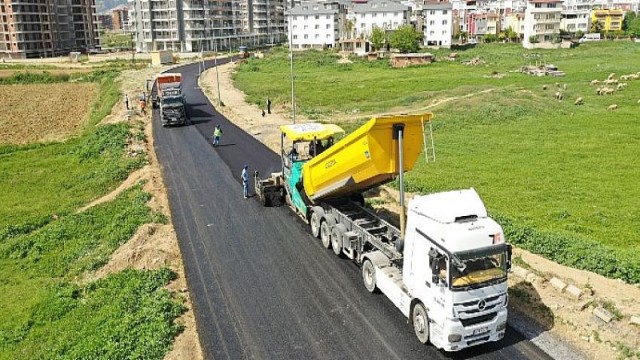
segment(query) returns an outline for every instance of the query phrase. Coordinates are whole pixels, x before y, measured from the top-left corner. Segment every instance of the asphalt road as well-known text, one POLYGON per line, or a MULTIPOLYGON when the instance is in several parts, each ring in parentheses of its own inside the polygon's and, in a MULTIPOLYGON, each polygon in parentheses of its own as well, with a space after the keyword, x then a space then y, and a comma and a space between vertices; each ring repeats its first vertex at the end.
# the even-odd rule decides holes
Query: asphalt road
POLYGON ((186 278, 193 303, 198 331, 205 359, 463 359, 551 359, 510 327, 503 341, 449 354, 420 344, 402 314, 382 294, 370 295, 363 286, 359 267, 350 261, 338 258, 309 235, 308 227, 287 208, 264 208, 253 198, 243 200, 240 176, 243 164, 264 174, 276 171, 279 167, 278 156, 265 146, 221 116, 197 87, 197 65, 188 65, 171 71, 183 73, 192 124, 188 126, 163 128, 155 110, 153 130, 156 151, 168 191, 173 223, 177 233, 186 271, 186 278), (210 136, 216 123, 223 129, 222 146, 213 149, 210 136))

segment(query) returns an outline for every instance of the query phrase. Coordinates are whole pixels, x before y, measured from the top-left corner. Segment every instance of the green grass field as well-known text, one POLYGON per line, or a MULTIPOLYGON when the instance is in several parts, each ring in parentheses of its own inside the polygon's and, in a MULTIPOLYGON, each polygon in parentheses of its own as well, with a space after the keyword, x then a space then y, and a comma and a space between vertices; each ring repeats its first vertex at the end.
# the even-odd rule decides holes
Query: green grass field
MULTIPOLYGON (((97 81, 101 86, 84 129, 65 141, 24 145, 0 144, 0 204, 0 345, 0 359, 88 359, 93 358, 116 359, 162 359, 182 327, 174 321, 184 310, 182 300, 164 288, 177 275, 169 269, 150 271, 127 270, 109 275, 97 281, 81 280, 92 277, 86 275, 106 264, 113 252, 130 238, 142 224, 165 221, 164 217, 153 212, 147 205, 150 195, 142 191, 141 183, 119 195, 116 199, 77 213, 80 207, 114 189, 133 171, 146 163, 144 156, 130 157, 125 156, 126 145, 133 135, 129 124, 95 125, 109 112, 120 96, 115 71, 102 71, 74 81, 97 81)), ((22 78, 27 83, 52 80, 46 77, 30 76, 22 78)))
MULTIPOLYGON (((610 73, 621 75, 640 72, 640 43, 624 42, 593 42, 574 49, 528 51, 515 44, 488 44, 465 50, 456 50, 462 62, 477 57, 485 63, 474 67, 458 62, 440 61, 426 66, 393 69, 384 61, 369 62, 358 60, 351 64, 339 64, 331 53, 308 52, 295 54, 296 96, 299 111, 313 118, 328 122, 356 120, 356 124, 348 124, 346 128, 352 129, 373 114, 419 112, 435 101, 448 100, 429 109, 436 117, 434 124, 437 162, 426 164, 423 157, 407 178, 408 190, 422 193, 472 187, 477 189, 492 214, 499 218, 512 242, 562 263, 636 283, 640 281, 640 246, 637 236, 640 231, 640 186, 636 186, 640 173, 640 103, 640 80, 630 80, 626 88, 609 96, 598 96, 590 80, 605 80, 610 73), (563 77, 536 77, 516 72, 521 66, 537 62, 555 65, 567 74, 563 77), (567 86, 563 101, 555 101, 556 83, 567 86), (578 96, 586 102, 581 106, 573 105, 578 96), (616 111, 606 110, 611 103, 619 105, 616 111)), ((246 92, 249 101, 260 104, 268 95, 276 104, 290 102, 290 72, 287 52, 275 52, 263 59, 253 59, 241 65, 235 77, 236 85, 246 92)), ((435 51, 436 56, 445 57, 451 51, 435 51)))

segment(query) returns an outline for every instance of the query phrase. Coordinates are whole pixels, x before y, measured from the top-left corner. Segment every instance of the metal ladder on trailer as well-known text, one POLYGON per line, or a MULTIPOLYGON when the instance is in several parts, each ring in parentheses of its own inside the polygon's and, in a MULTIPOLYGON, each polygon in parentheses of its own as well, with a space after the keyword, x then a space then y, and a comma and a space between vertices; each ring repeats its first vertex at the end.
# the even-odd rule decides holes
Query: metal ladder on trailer
POLYGON ((423 138, 424 152, 425 156, 425 160, 427 163, 431 160, 428 159, 431 158, 434 163, 436 159, 435 154, 435 146, 433 136, 433 131, 432 120, 430 119, 425 122, 425 120, 422 120, 423 138), (424 126, 428 126, 428 137, 427 134, 427 130, 424 126))

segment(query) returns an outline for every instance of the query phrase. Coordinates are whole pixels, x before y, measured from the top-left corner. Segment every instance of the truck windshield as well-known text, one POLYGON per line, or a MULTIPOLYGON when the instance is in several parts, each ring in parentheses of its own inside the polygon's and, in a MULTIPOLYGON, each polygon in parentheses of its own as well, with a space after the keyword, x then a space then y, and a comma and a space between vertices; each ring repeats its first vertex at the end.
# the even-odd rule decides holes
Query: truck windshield
POLYGON ((163 105, 167 105, 172 106, 181 105, 183 104, 182 99, 183 98, 177 97, 173 97, 169 98, 166 98, 162 99, 162 101, 163 105))
POLYGON ((501 247, 494 249, 486 249, 474 252, 468 252, 455 254, 463 266, 451 264, 451 283, 452 289, 471 287, 479 287, 506 279, 507 271, 506 260, 506 251, 501 247))

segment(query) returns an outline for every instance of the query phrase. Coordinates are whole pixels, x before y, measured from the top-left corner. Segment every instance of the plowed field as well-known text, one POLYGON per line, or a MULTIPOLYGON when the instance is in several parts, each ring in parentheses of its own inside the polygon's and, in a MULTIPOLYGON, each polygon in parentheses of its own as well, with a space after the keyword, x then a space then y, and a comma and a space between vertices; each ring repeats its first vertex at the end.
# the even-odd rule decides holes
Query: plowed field
POLYGON ((97 93, 97 85, 92 83, 64 83, 58 84, 4 85, 0 85, 0 144, 22 144, 31 142, 60 140, 76 132, 88 118, 89 109, 97 93))

